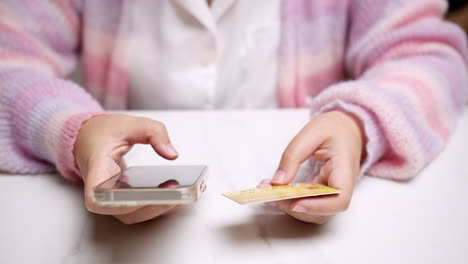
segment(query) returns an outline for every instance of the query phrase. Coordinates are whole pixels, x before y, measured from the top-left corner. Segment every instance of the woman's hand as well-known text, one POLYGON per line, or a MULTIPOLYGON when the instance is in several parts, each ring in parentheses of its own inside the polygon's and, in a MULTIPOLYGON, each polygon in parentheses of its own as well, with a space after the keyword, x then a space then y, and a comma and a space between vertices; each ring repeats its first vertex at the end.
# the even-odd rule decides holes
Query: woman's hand
POLYGON ((92 190, 95 186, 120 172, 123 166, 122 156, 129 151, 134 144, 150 144, 157 153, 164 158, 171 160, 175 159, 179 156, 177 152, 170 142, 165 126, 161 123, 147 118, 115 114, 94 117, 89 120, 81 127, 75 146, 75 159, 84 181, 85 187, 84 193, 86 208, 90 211, 98 214, 113 215, 124 223, 129 224, 145 221, 151 219, 169 211, 175 207, 175 205, 162 205, 127 207, 101 207, 94 204, 92 200, 92 190))
POLYGON ((359 174, 361 159, 364 153, 363 149, 365 138, 363 130, 358 119, 351 115, 340 111, 333 111, 321 115, 308 123, 292 140, 284 152, 278 169, 273 178, 263 180, 258 187, 269 187, 273 185, 281 185, 290 183, 296 175, 301 164, 311 157, 323 164, 316 174, 311 176, 307 181, 326 185, 341 190, 340 194, 331 196, 313 197, 278 201, 269 203, 280 210, 293 217, 306 222, 321 224, 327 221, 331 216, 347 209, 350 203, 355 183, 359 174))

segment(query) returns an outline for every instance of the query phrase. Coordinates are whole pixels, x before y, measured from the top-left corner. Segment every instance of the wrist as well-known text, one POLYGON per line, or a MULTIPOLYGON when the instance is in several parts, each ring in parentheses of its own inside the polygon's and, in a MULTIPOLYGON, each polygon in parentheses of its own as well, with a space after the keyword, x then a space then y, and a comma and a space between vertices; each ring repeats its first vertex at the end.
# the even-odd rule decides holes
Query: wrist
POLYGON ((90 119, 98 115, 102 115, 104 113, 94 112, 82 112, 84 113, 79 113, 72 116, 67 120, 62 130, 60 140, 61 150, 58 156, 57 167, 59 171, 65 178, 74 179, 80 179, 80 171, 77 166, 76 162, 75 153, 75 145, 81 129, 83 125, 90 119))

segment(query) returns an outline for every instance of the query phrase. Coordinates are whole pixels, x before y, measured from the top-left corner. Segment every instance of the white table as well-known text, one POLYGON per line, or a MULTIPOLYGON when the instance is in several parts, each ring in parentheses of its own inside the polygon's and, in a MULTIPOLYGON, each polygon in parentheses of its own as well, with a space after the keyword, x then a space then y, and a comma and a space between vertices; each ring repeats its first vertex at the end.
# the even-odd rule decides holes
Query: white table
POLYGON ((264 206, 241 206, 220 195, 221 192, 255 187, 260 179, 272 176, 283 150, 291 138, 308 120, 308 110, 284 111, 171 112, 132 112, 166 122, 173 142, 181 154, 177 161, 169 162, 157 157, 148 147, 138 146, 127 157, 128 165, 159 164, 207 164, 209 168, 208 190, 197 204, 182 208, 170 215, 141 224, 126 226, 112 217, 90 214, 85 210, 82 199, 82 185, 67 181, 56 175, 0 175, 0 244, 0 263, 240 263, 468 263, 468 153, 468 111, 462 118, 455 134, 445 151, 413 181, 401 183, 366 177, 357 186, 351 206, 348 211, 335 217, 327 224, 320 226, 300 222, 264 206))

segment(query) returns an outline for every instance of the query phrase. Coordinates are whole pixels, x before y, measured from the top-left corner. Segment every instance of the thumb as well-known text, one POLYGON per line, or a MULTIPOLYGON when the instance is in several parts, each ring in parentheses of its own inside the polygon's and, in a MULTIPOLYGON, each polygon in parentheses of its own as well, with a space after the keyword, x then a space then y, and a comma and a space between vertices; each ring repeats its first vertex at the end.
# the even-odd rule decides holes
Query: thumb
POLYGON ((299 168, 304 161, 310 157, 321 144, 323 142, 323 138, 317 133, 312 133, 312 127, 310 123, 302 129, 293 139, 289 144, 283 153, 279 166, 272 180, 272 184, 278 185, 289 184, 293 180, 296 175, 299 168))

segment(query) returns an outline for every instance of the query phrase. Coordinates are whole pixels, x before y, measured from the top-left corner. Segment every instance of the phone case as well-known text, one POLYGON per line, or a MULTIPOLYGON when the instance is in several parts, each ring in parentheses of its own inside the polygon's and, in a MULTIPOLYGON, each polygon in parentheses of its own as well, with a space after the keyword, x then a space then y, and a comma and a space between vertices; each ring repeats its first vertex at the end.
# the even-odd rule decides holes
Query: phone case
POLYGON ((206 187, 205 181, 207 170, 207 166, 201 165, 202 166, 200 175, 194 184, 190 186, 170 188, 158 188, 154 187, 134 188, 104 188, 104 184, 110 181, 114 178, 119 178, 120 174, 114 176, 110 179, 96 187, 93 191, 93 202, 99 206, 129 206, 152 205, 177 204, 188 204, 197 201, 206 187))

